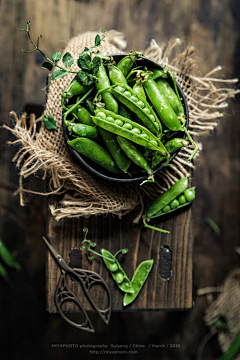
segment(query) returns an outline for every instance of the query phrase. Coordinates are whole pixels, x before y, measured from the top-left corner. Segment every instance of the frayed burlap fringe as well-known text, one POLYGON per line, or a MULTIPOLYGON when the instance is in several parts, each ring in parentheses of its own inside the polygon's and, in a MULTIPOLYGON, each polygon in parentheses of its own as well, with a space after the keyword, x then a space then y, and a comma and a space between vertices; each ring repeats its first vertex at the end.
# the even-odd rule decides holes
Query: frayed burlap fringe
MULTIPOLYGON (((216 334, 218 334, 218 339, 222 352, 225 352, 229 347, 235 338, 239 331, 240 327, 240 268, 231 271, 225 280, 223 287, 214 288, 210 288, 202 289, 198 290, 198 295, 210 294, 214 292, 221 292, 217 299, 209 306, 206 312, 204 319, 207 326, 210 326, 210 331, 208 335, 203 339, 199 347, 198 352, 197 360, 203 360, 203 351, 207 342, 216 334), (215 325, 215 322, 219 319, 224 319, 226 323, 226 329, 219 330, 215 325)), ((240 360, 240 354, 233 359, 240 360)))
MULTIPOLYGON (((37 194, 39 193, 23 188, 22 179, 34 174, 40 169, 44 169, 44 178, 50 179, 49 184, 50 192, 41 195, 58 194, 63 194, 60 202, 51 206, 51 213, 58 220, 65 217, 87 216, 108 213, 114 214, 120 217, 134 209, 140 203, 143 210, 143 198, 144 194, 151 199, 162 193, 181 177, 189 177, 194 165, 187 160, 193 150, 191 145, 182 149, 169 166, 156 176, 156 182, 148 187, 141 187, 137 184, 129 184, 109 183, 88 173, 73 161, 64 139, 61 123, 62 118, 61 95, 73 79, 74 74, 52 82, 49 87, 47 104, 44 114, 52 115, 57 123, 57 130, 49 131, 42 125, 38 133, 36 125, 42 118, 36 120, 34 115, 30 115, 30 124, 27 125, 25 113, 18 119, 15 113, 11 112, 14 122, 14 128, 3 126, 12 132, 18 140, 9 143, 12 144, 20 144, 21 148, 13 159, 20 170, 20 183, 18 191, 21 205, 24 205, 23 194, 27 192, 37 194)), ((180 39, 174 39, 165 49, 152 40, 150 46, 145 52, 145 56, 160 63, 162 66, 167 65, 174 73, 179 84, 182 88, 186 96, 190 112, 189 125, 189 131, 191 135, 196 136, 206 134, 217 126, 219 119, 223 116, 222 109, 228 106, 226 99, 234 97, 237 92, 233 87, 238 79, 226 80, 215 78, 216 73, 220 71, 221 67, 217 67, 202 77, 194 75, 193 70, 197 65, 191 56, 195 49, 189 46, 172 60, 170 60, 173 48, 180 44, 180 39)), ((102 43, 100 50, 102 55, 122 53, 126 45, 123 34, 113 30, 108 33, 106 41, 102 43)), ((84 48, 93 44, 96 33, 92 32, 87 32, 72 39, 62 53, 70 52, 75 60, 84 48)), ((74 62, 73 70, 79 70, 74 62)), ((139 221, 142 209, 135 221, 139 221)))

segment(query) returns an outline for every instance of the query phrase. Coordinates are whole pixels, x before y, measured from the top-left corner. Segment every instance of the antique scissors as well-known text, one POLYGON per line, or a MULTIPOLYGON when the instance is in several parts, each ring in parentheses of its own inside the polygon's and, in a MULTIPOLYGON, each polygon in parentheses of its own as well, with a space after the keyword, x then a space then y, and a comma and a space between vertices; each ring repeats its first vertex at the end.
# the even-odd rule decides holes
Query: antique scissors
POLYGON ((102 277, 98 274, 94 272, 89 270, 85 270, 78 268, 72 268, 68 266, 59 253, 57 249, 51 240, 49 236, 45 237, 43 235, 43 239, 48 247, 53 256, 61 269, 61 275, 58 284, 56 288, 55 297, 55 301, 57 309, 65 321, 76 328, 90 332, 96 332, 87 313, 83 307, 79 299, 69 287, 67 282, 66 275, 68 273, 81 284, 83 290, 87 298, 91 304, 103 321, 107 324, 109 323, 111 314, 111 294, 108 286, 102 277), (84 321, 80 324, 76 323, 68 318, 62 309, 62 304, 67 301, 75 302, 80 309, 83 313, 85 317, 84 321), (99 284, 104 287, 107 293, 108 299, 108 304, 105 309, 101 309, 95 304, 93 299, 90 293, 90 288, 95 284, 99 284))

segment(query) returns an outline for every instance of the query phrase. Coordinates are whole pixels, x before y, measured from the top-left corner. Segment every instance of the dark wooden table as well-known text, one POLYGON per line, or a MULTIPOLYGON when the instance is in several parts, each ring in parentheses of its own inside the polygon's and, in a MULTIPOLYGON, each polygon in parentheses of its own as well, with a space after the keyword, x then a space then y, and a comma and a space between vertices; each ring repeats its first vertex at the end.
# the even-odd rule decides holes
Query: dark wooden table
MULTIPOLYGON (((88 239, 97 243, 97 249, 104 248, 115 254, 120 248, 128 248, 129 252, 125 255, 120 255, 119 260, 127 275, 131 279, 138 265, 143 261, 149 259, 154 259, 154 265, 148 279, 136 300, 128 308, 123 308, 123 294, 117 287, 109 272, 103 264, 102 259, 96 256, 91 265, 83 252, 81 264, 83 269, 93 270, 101 275, 107 283, 112 294, 112 309, 117 311, 134 310, 160 310, 164 309, 181 310, 191 309, 193 301, 193 275, 192 271, 193 257, 193 230, 192 211, 189 207, 178 210, 174 216, 166 215, 152 222, 153 225, 170 230, 170 235, 144 228, 141 222, 137 225, 133 225, 133 215, 124 216, 121 220, 110 215, 106 217, 101 216, 84 219, 62 219, 58 223, 48 211, 48 220, 47 231, 51 237, 66 261, 69 262, 69 254, 72 248, 79 248, 80 244, 83 239, 83 227, 89 228, 88 239), (166 276, 164 272, 165 261, 161 247, 168 247, 172 254, 172 260, 168 265, 172 267, 172 275, 170 279, 162 279, 166 276)), ((60 273, 57 263, 49 253, 47 259, 47 311, 56 312, 54 296, 60 273)), ((92 309, 86 298, 82 295, 81 287, 72 284, 83 304, 86 309, 92 309)), ((65 311, 77 310, 73 303, 66 303, 65 311)), ((93 296, 95 303, 100 303, 102 294, 97 292, 93 296)))
MULTIPOLYGON (((239 51, 240 37, 239 29, 240 11, 239 0, 184 0, 180 1, 166 0, 162 1, 152 0, 47 0, 40 1, 24 0, 2 0, 0 4, 1 48, 0 94, 1 99, 0 108, 1 122, 10 125, 9 111, 14 110, 21 114, 29 103, 41 106, 45 104, 45 86, 46 72, 40 67, 43 60, 39 54, 22 54, 21 47, 30 48, 26 35, 17 30, 24 27, 27 21, 31 19, 31 33, 35 41, 40 33, 43 37, 40 41, 41 47, 49 56, 55 51, 63 49, 71 37, 86 31, 97 31, 102 28, 122 31, 128 43, 127 51, 134 49, 144 50, 154 37, 159 44, 166 43, 173 38, 178 37, 195 47, 200 73, 205 74, 216 66, 222 65, 225 78, 240 77, 239 65, 240 55, 239 51)), ((195 359, 198 346, 209 330, 202 320, 208 304, 205 297, 195 297, 193 311, 183 312, 141 311, 132 313, 114 312, 110 325, 106 326, 92 314, 97 323, 97 331, 95 335, 79 332, 64 322, 59 315, 50 315, 46 310, 46 284, 45 279, 47 250, 41 238, 45 232, 46 209, 44 197, 26 195, 28 205, 22 209, 19 204, 19 198, 12 196, 18 185, 18 172, 11 160, 17 151, 16 147, 5 145, 6 141, 13 138, 7 131, 0 131, 1 150, 0 155, 0 236, 14 253, 22 266, 22 272, 9 271, 9 285, 0 280, 0 320, 1 354, 2 358, 23 359, 53 359, 89 357, 89 349, 52 348, 52 344, 83 343, 87 344, 106 343, 146 344, 146 349, 139 349, 138 359, 157 358, 164 360, 195 359), (148 349, 148 343, 180 343, 179 349, 148 349)), ((229 109, 223 109, 225 115, 219 126, 211 136, 201 138, 203 150, 192 179, 197 189, 197 196, 192 207, 194 218, 194 288, 221 285, 228 272, 239 265, 239 258, 234 249, 239 245, 240 171, 239 142, 240 126, 239 95, 237 101, 231 100, 229 109), (205 217, 210 217, 221 227, 221 236, 217 238, 204 221, 205 217)), ((203 355, 204 360, 211 360, 221 355, 216 337, 208 343, 203 355)), ((150 230, 141 229, 140 243, 160 244, 159 234, 152 234, 150 230)), ((44 189, 42 180, 36 176, 23 182, 26 187, 39 191, 44 189)), ((121 222, 114 218, 93 218, 97 223, 102 219, 102 233, 107 234, 108 221, 119 230, 121 222)), ((71 235, 79 245, 81 239, 82 227, 74 220, 71 235)), ((83 219, 83 226, 88 226, 92 238, 102 239, 102 234, 95 234, 89 219, 83 219)), ((129 253, 120 260, 127 262, 133 249, 129 246, 129 253)), ((131 238, 125 239, 119 232, 119 239, 131 244, 131 238)), ((161 237, 161 241, 173 241, 169 236, 161 237)), ((140 226, 135 226, 135 235, 140 230, 140 226)), ((140 296, 147 296, 144 289, 140 296)), ((131 278, 134 269, 128 271, 131 278)), ((169 226, 170 218, 164 225, 169 226)), ((61 227, 62 221, 55 225, 61 227)), ((99 266, 99 259, 94 266, 99 266)))

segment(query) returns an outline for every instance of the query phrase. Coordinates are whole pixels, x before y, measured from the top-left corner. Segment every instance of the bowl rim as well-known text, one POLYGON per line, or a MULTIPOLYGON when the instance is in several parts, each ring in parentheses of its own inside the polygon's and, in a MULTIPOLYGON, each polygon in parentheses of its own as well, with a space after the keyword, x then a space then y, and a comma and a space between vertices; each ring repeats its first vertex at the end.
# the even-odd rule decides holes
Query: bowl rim
MULTIPOLYGON (((95 164, 94 162, 87 158, 83 156, 71 147, 67 142, 71 140, 68 135, 67 129, 64 123, 64 115, 65 111, 66 110, 62 109, 62 125, 64 137, 68 147, 74 158, 81 164, 90 172, 108 181, 127 183, 137 182, 145 181, 148 177, 148 173, 135 176, 135 174, 130 178, 117 178, 117 174, 115 178, 110 172, 103 168, 103 170, 106 174, 100 172, 92 167, 91 163, 95 164)), ((185 126, 188 130, 189 122, 189 112, 186 98, 183 91, 176 80, 177 89, 178 87, 179 94, 182 99, 182 104, 183 104, 186 117, 186 122, 185 126)), ((153 68, 157 68, 163 71, 163 66, 155 61, 144 56, 139 55, 138 58, 139 60, 141 58, 152 63, 153 68)), ((119 54, 110 54, 106 56, 117 58, 122 58, 130 54, 127 53, 123 53, 119 54)), ((175 152, 170 156, 169 165, 174 158, 175 158, 181 149, 181 148, 175 152)), ((154 175, 166 167, 161 165, 153 171, 154 175)), ((186 138, 186 134, 183 132, 182 140, 186 138)), ((75 76, 71 83, 77 78, 75 76)))

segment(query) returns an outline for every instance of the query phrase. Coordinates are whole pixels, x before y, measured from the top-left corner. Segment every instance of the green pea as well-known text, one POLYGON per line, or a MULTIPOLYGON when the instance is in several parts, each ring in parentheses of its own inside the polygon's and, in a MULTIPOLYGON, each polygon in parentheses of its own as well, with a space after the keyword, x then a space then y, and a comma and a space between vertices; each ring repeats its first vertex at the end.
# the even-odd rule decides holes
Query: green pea
POLYGON ((100 249, 103 256, 103 260, 105 264, 109 270, 111 265, 116 264, 118 268, 118 271, 110 271, 110 272, 114 280, 119 288, 125 293, 133 293, 134 291, 130 283, 130 281, 125 272, 118 261, 115 256, 108 251, 104 249, 100 249), (109 258, 113 260, 113 262, 109 260, 108 261, 109 258), (108 258, 107 260, 106 257, 108 258))
POLYGON ((156 121, 156 117, 155 119, 154 115, 150 114, 149 117, 151 119, 154 121, 156 121))
POLYGON ((176 208, 180 206, 178 205, 180 205, 178 200, 176 199, 174 199, 170 204, 171 209, 176 209, 176 208))
POLYGON ((102 119, 106 119, 106 114, 103 112, 98 112, 97 116, 98 114, 98 118, 99 117, 102 119))
POLYGON ((141 130, 137 128, 133 128, 132 131, 133 132, 137 134, 141 134, 141 130))
POLYGON ((147 140, 149 140, 149 136, 145 133, 141 133, 141 135, 140 133, 141 137, 147 140))
POLYGON ((122 127, 123 125, 123 121, 119 119, 115 120, 114 123, 118 126, 122 127))
POLYGON ((139 101, 138 100, 137 96, 132 95, 131 97, 130 95, 130 100, 134 101, 135 102, 139 101))
POLYGON ((171 209, 169 205, 166 205, 162 210, 163 212, 167 212, 171 209))
POLYGON ((141 101, 138 101, 137 104, 139 107, 144 108, 145 104, 141 101))
POLYGON ((130 130, 132 130, 133 126, 129 123, 125 123, 123 126, 123 128, 130 130))
POLYGON ((150 108, 149 110, 146 106, 146 108, 143 108, 143 111, 144 113, 149 115, 151 113, 150 110, 150 108))
POLYGON ((120 92, 123 92, 124 90, 125 89, 121 86, 116 86, 115 89, 120 92))
POLYGON ((114 123, 114 118, 110 116, 107 116, 106 119, 108 122, 114 123))
POLYGON ((179 196, 178 199, 178 200, 181 205, 186 203, 186 199, 184 195, 183 194, 179 196))
POLYGON ((113 263, 109 265, 109 270, 113 272, 114 272, 118 270, 118 267, 116 263, 113 263))
POLYGON ((130 97, 131 95, 132 94, 128 91, 125 91, 124 94, 125 96, 130 97))
POLYGON ((121 284, 123 282, 124 278, 125 277, 121 274, 123 273, 117 273, 115 279, 115 281, 119 284, 121 284))
POLYGON ((187 201, 189 201, 189 202, 194 200, 195 198, 195 193, 194 189, 188 189, 184 191, 184 195, 187 201))
POLYGON ((152 140, 151 142, 152 144, 157 146, 158 145, 156 140, 152 140))

